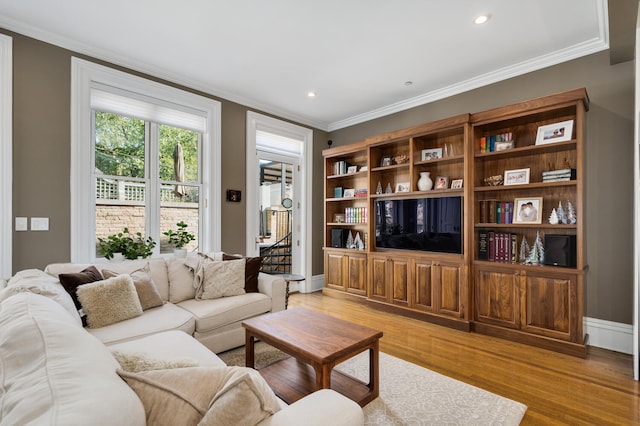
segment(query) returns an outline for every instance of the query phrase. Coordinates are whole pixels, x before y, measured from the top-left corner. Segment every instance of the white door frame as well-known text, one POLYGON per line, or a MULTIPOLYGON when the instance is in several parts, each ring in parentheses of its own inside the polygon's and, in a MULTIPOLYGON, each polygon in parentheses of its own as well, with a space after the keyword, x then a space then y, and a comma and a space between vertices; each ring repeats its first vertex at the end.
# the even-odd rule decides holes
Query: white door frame
MULTIPOLYGON (((263 115, 248 110, 246 124, 246 241, 245 250, 247 255, 257 253, 255 238, 258 234, 258 196, 257 192, 258 170, 256 147, 256 132, 259 130, 301 141, 303 145, 299 161, 301 168, 298 179, 301 191, 294 196, 295 202, 294 208, 298 209, 300 229, 298 233, 300 242, 299 267, 294 272, 304 276, 305 280, 300 287, 300 291, 304 293, 311 291, 312 265, 312 190, 313 130, 263 115)), ((296 239, 293 244, 297 244, 296 239)))
POLYGON ((12 203, 12 114, 12 105, 13 101, 12 92, 12 37, 0 34, 0 202, 3 206, 0 210, 0 278, 9 278, 12 274, 12 218, 13 214, 12 203))

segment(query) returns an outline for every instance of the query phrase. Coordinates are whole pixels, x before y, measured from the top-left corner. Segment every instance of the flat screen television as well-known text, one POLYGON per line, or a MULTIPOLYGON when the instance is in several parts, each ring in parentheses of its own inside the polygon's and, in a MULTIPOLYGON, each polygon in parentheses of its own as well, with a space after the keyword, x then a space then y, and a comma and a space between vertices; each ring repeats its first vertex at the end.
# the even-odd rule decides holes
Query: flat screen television
POLYGON ((451 197, 381 200, 375 201, 375 243, 377 248, 388 248, 462 254, 462 223, 463 217, 462 196, 451 197))

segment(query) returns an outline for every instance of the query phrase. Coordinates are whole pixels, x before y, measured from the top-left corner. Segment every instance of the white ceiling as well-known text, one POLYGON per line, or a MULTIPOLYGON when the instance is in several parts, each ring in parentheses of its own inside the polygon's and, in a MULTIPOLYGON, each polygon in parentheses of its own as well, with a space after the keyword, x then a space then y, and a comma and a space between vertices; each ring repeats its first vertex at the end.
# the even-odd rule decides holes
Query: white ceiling
POLYGON ((608 48, 607 0, 265 0, 114 0, 104 1, 70 0, 0 0, 0 27, 181 84, 233 101, 325 130, 334 130, 428 102, 608 48), (482 26, 474 25, 473 18, 480 13, 490 13, 491 19, 482 26), (307 98, 307 91, 317 92, 316 98, 307 98))

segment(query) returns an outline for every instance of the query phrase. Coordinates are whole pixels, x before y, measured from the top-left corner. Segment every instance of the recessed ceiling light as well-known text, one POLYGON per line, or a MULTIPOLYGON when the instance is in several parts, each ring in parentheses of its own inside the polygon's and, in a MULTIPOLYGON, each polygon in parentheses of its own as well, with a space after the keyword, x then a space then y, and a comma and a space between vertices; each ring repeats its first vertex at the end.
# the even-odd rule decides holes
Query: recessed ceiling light
POLYGON ((307 96, 311 98, 316 97, 316 92, 312 91, 309 91, 307 94, 307 96))
POLYGON ((474 20, 474 23, 479 25, 482 24, 486 23, 489 19, 489 15, 487 14, 477 16, 474 20))
POLYGON ((404 85, 406 86, 410 86, 414 83, 411 81, 405 81, 404 85))

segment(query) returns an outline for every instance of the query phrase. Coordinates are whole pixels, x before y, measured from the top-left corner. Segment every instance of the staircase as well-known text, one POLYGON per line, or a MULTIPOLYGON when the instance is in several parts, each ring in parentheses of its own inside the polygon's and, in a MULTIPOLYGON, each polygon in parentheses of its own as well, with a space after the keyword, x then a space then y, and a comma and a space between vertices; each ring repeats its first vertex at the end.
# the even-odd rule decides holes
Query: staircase
POLYGON ((260 255, 262 258, 262 265, 260 271, 269 274, 280 274, 291 273, 292 265, 292 233, 288 232, 285 236, 273 244, 269 246, 260 249, 260 255))

